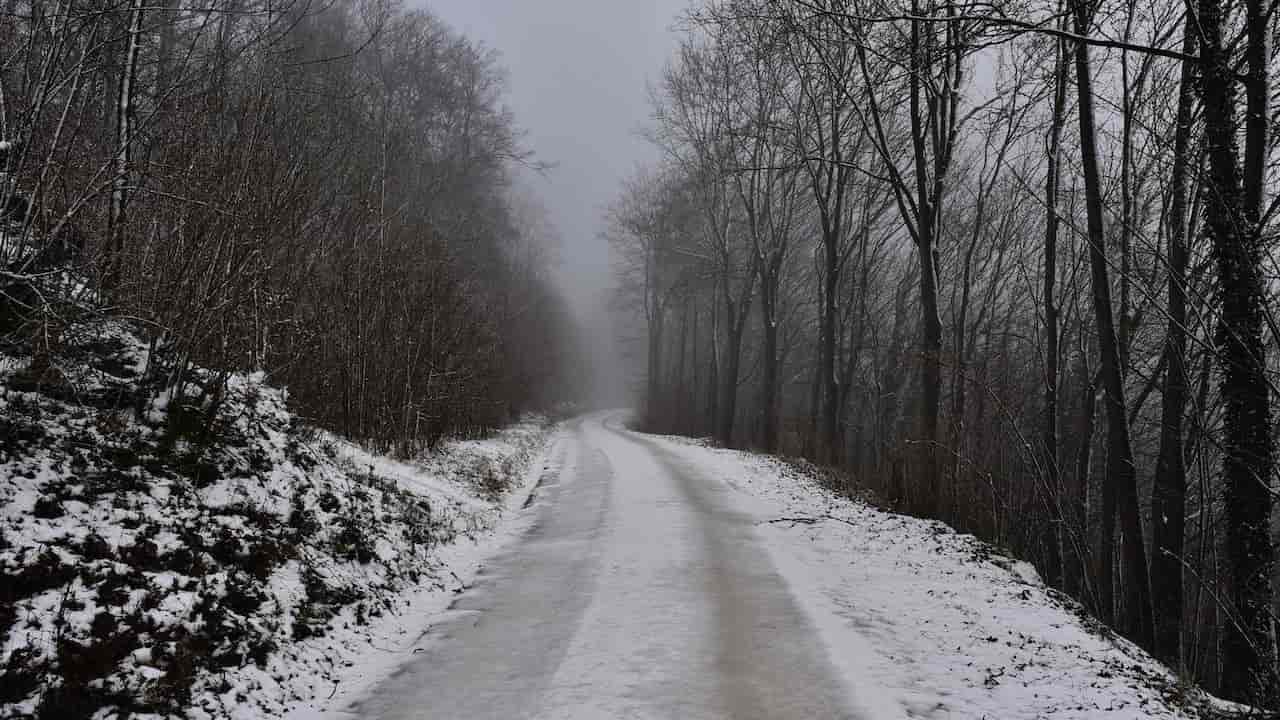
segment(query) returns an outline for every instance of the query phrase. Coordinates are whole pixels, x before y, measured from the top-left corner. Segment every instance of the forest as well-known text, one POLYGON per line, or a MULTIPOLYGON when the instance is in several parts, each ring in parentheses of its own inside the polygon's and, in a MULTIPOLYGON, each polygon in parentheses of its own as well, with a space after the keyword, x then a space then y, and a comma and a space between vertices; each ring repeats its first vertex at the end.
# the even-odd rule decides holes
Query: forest
POLYGON ((619 256, 619 308, 637 318, 645 367, 640 422, 649 431, 711 437, 721 445, 799 457, 837 468, 851 487, 868 488, 893 508, 939 520, 1033 561, 1046 583, 1192 681, 1227 698, 1275 708, 1280 694, 1275 638, 1274 555, 1276 304, 1273 60, 1274 6, 1260 0, 995 2, 976 0, 701 0, 680 20, 677 52, 653 87, 647 134, 662 158, 634 174, 610 210, 607 236, 619 256))
POLYGON ((519 171, 540 169, 505 102, 506 77, 496 54, 446 26, 429 12, 384 0, 339 0, 327 3, 226 0, 194 4, 168 0, 7 0, 0 11, 0 331, 11 351, 33 356, 32 382, 56 385, 68 333, 104 315, 132 321, 150 344, 145 386, 214 418, 231 374, 256 371, 291 392, 291 406, 309 422, 403 457, 435 446, 444 436, 472 434, 574 397, 566 380, 580 363, 574 322, 550 279, 555 258, 542 210, 514 181, 519 171), (215 368, 220 377, 197 379, 192 367, 215 368))

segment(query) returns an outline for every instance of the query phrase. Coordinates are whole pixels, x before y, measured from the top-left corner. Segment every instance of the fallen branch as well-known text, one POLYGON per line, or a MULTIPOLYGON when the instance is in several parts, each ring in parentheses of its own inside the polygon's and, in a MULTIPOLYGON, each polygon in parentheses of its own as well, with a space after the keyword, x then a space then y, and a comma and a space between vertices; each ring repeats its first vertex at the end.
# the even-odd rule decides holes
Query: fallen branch
POLYGON ((811 525, 823 520, 829 520, 839 522, 848 525, 852 527, 856 527, 855 523, 847 519, 828 514, 818 516, 808 516, 784 517, 763 521, 762 522, 771 524, 776 523, 806 524, 811 525))
POLYGON ((807 517, 783 517, 765 521, 770 524, 788 522, 794 524, 800 523, 803 524, 814 524, 823 518, 807 517))

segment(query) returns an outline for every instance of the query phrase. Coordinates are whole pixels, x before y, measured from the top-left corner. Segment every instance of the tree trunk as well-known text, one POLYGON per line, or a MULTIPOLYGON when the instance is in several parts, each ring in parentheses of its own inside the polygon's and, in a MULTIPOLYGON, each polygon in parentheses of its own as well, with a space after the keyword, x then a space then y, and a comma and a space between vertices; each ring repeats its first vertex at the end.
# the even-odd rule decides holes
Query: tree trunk
POLYGON ((733 434, 736 417, 736 406, 740 366, 742 341, 747 317, 750 307, 751 289, 747 288, 739 300, 736 308, 728 299, 726 290, 725 311, 728 325, 725 351, 724 366, 721 378, 722 384, 720 411, 717 426, 717 440, 725 447, 733 447, 734 438, 733 434))
POLYGON ((944 504, 940 485, 939 434, 941 407, 942 357, 943 330, 938 307, 937 265, 933 237, 932 220, 921 223, 918 252, 921 269, 921 307, 923 312, 921 439, 922 444, 925 498, 921 510, 930 516, 938 517, 944 504))
POLYGON ((838 247, 838 230, 828 229, 826 233, 827 237, 824 243, 824 279, 822 305, 820 368, 822 405, 821 410, 821 425, 818 451, 822 461, 833 465, 839 462, 838 435, 838 387, 835 364, 837 307, 836 298, 839 268, 838 247))
POLYGON ((647 369, 646 426, 652 430, 661 430, 661 423, 665 421, 661 416, 662 390, 661 381, 663 326, 663 312, 659 306, 652 309, 649 321, 647 369))
POLYGON ((692 334, 694 339, 690 350, 691 354, 690 364, 691 368, 691 384, 687 391, 687 404, 689 411, 684 423, 685 433, 694 436, 698 435, 701 429, 698 418, 701 417, 699 402, 700 395, 698 349, 700 345, 700 336, 698 331, 699 313, 696 295, 691 293, 690 303, 693 316, 692 334))
POLYGON ((128 198, 129 175, 132 168, 133 123, 135 114, 135 87, 141 40, 144 5, 142 0, 132 0, 130 7, 130 15, 127 50, 118 94, 116 110, 116 142, 114 168, 108 220, 109 253, 106 286, 113 288, 119 284, 123 270, 124 238, 123 224, 128 198))
MULTIPOLYGON (((1110 608, 1110 584, 1106 590, 1105 605, 1101 588, 1096 588, 1091 595, 1088 583, 1091 569, 1088 561, 1089 523, 1089 487, 1091 483, 1093 438, 1096 426, 1097 380, 1082 354, 1079 372, 1082 382, 1080 425, 1078 432, 1080 444, 1077 450, 1075 471, 1076 479, 1075 493, 1072 499, 1072 517, 1076 525, 1071 528, 1074 553, 1076 561, 1076 595, 1093 603, 1095 614, 1106 619, 1104 608, 1110 608)), ((1080 328, 1083 335, 1083 320, 1080 328)))
MULTIPOLYGON (((923 39, 919 20, 911 23, 911 56, 909 78, 909 97, 916 186, 916 246, 920 267, 920 293, 922 320, 921 357, 922 394, 920 412, 920 436, 923 471, 923 501, 918 510, 936 518, 942 505, 940 481, 939 432, 941 408, 942 360, 943 331, 938 305, 938 279, 936 249, 936 215, 942 202, 941 185, 946 166, 945 151, 935 143, 933 162, 930 162, 926 148, 926 132, 922 125, 921 95, 926 92, 921 78, 926 69, 923 65, 933 46, 933 25, 927 22, 923 39)), ((949 137, 952 129, 943 118, 943 110, 954 98, 929 98, 927 104, 930 115, 929 132, 936 138, 949 137)), ((913 14, 922 14, 919 0, 912 0, 913 14)), ((948 72, 947 81, 953 80, 948 72)))
POLYGON ((1206 193, 1205 215, 1217 268, 1222 310, 1217 335, 1223 378, 1223 476, 1228 558, 1228 599, 1232 610, 1222 631, 1222 693, 1230 699, 1263 704, 1275 700, 1275 639, 1271 609, 1274 553, 1270 538, 1271 485, 1274 464, 1262 326, 1265 302, 1260 267, 1260 215, 1267 144, 1267 21, 1262 0, 1246 0, 1247 63, 1244 177, 1242 181, 1236 139, 1235 74, 1230 53, 1223 48, 1223 26, 1226 21, 1222 0, 1200 0, 1201 63, 1206 151, 1208 159, 1210 191, 1206 193))
POLYGON ((711 352, 709 354, 709 364, 707 398, 708 410, 706 417, 707 431, 713 438, 718 431, 720 396, 721 392, 720 380, 722 351, 720 341, 720 331, 719 304, 713 292, 709 302, 711 352))
MULTIPOLYGON (((809 386, 808 410, 803 455, 812 460, 819 463, 822 459, 818 448, 819 421, 821 404, 821 362, 813 365, 813 373, 809 386)), ((821 337, 819 337, 819 351, 821 348, 821 337)))
MULTIPOLYGON (((1151 576, 1155 632, 1155 655, 1174 668, 1181 668, 1181 633, 1183 602, 1183 553, 1186 475, 1182 426, 1188 388, 1186 360, 1187 330, 1186 288, 1188 261, 1186 231, 1187 175, 1194 75, 1192 62, 1182 65, 1176 118, 1168 220, 1168 323, 1164 350, 1166 371, 1164 377, 1160 446, 1153 486, 1151 514, 1152 532, 1151 576)), ((1183 52, 1189 55, 1195 52, 1194 26, 1188 22, 1184 29, 1183 52)))
POLYGON ((760 314, 763 336, 763 350, 761 400, 763 417, 761 442, 763 451, 771 454, 778 451, 778 377, 779 373, 778 350, 778 332, 776 315, 777 275, 766 268, 763 271, 761 291, 760 314))
POLYGON ((737 389, 740 366, 741 329, 730 328, 730 334, 727 342, 725 364, 721 379, 722 384, 720 410, 717 428, 718 442, 725 447, 733 447, 733 433, 736 416, 737 389))
MULTIPOLYGON (((1095 318, 1099 340, 1108 430, 1108 472, 1106 481, 1118 503, 1124 560, 1121 586, 1125 594, 1124 630, 1141 648, 1152 649, 1153 635, 1148 568, 1139 512, 1135 472, 1128 428, 1125 398, 1117 337, 1112 308, 1105 244, 1100 175, 1098 165, 1089 51, 1086 43, 1077 41, 1075 51, 1082 164, 1084 172, 1090 264, 1095 318)), ((1088 31, 1090 20, 1086 2, 1075 0, 1076 32, 1084 36, 1088 31)), ((1104 541, 1100 584, 1112 583, 1109 543, 1104 541)), ((1110 538, 1115 530, 1104 511, 1103 538, 1110 538)))
POLYGON ((898 432, 899 420, 902 410, 902 395, 905 383, 905 372, 901 363, 896 360, 905 355, 907 342, 908 306, 911 284, 903 280, 895 291, 894 317, 886 366, 882 372, 880 384, 881 396, 880 416, 878 422, 880 437, 879 457, 881 463, 888 463, 879 472, 889 474, 894 478, 891 499, 901 505, 909 505, 908 500, 911 496, 905 483, 905 475, 901 473, 903 452, 898 432))
POLYGON ((1043 306, 1046 334, 1043 441, 1045 450, 1045 487, 1042 491, 1045 500, 1043 509, 1050 528, 1046 541, 1045 580, 1050 587, 1062 587, 1061 520, 1059 505, 1061 498, 1060 466, 1058 457, 1059 339, 1058 310, 1055 295, 1057 272, 1057 241, 1059 222, 1057 207, 1061 134, 1064 122, 1067 76, 1066 48, 1062 41, 1056 47, 1054 100, 1048 147, 1045 187, 1046 219, 1043 284, 1043 306))
POLYGON ((690 303, 687 294, 681 315, 681 330, 679 347, 675 373, 675 379, 672 386, 677 395, 673 402, 676 416, 673 420, 672 425, 673 430, 688 434, 687 419, 692 413, 693 409, 688 401, 691 396, 685 379, 686 371, 686 358, 688 347, 690 303))

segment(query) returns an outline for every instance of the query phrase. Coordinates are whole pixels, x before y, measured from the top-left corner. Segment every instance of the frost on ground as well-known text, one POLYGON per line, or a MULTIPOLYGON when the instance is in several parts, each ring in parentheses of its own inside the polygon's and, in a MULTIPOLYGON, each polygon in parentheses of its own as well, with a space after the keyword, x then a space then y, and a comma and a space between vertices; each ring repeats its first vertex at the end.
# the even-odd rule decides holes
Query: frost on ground
MULTIPOLYGON (((122 324, 99 321, 68 330, 59 366, 34 366, 30 355, 0 353, 0 717, 83 718, 183 716, 201 718, 292 716, 321 704, 390 636, 404 630, 406 616, 447 602, 474 564, 476 540, 490 537, 508 488, 524 483, 550 432, 547 422, 528 421, 487 440, 453 443, 417 463, 396 462, 304 426, 286 409, 286 395, 257 376, 232 376, 219 399, 201 404, 143 385, 149 348, 122 324)), ((215 382, 214 374, 196 370, 195 384, 215 382)))
POLYGON ((881 511, 866 502, 851 500, 824 487, 816 470, 753 454, 711 448, 680 438, 662 438, 656 441, 700 470, 707 480, 730 485, 743 510, 756 518, 758 532, 775 565, 820 632, 853 697, 873 718, 1054 718, 1059 720, 1097 718, 1183 718, 1221 716, 1240 709, 1180 684, 1170 671, 1137 647, 1090 620, 1075 601, 1045 587, 1029 564, 1011 560, 972 536, 957 534, 944 524, 881 511))

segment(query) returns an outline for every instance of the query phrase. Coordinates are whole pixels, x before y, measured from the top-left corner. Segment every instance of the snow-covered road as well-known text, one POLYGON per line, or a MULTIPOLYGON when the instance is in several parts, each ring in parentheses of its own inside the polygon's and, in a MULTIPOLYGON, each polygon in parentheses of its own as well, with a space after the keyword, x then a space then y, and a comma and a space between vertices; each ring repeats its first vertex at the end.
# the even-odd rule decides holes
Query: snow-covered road
POLYGON ((753 516, 742 511, 727 486, 705 476, 673 446, 623 430, 621 414, 593 415, 575 423, 558 478, 547 478, 536 494, 536 519, 524 539, 493 560, 447 616, 429 629, 414 657, 352 709, 356 716, 370 719, 593 718, 866 718, 829 656, 828 647, 759 543, 753 516))
POLYGON ((546 458, 530 506, 503 519, 507 541, 447 612, 424 614, 422 636, 349 665, 355 680, 341 683, 347 695, 334 701, 324 719, 666 720, 796 718, 1061 720, 1173 720, 1200 717, 1200 706, 1226 707, 1185 685, 1145 653, 1086 619, 1078 605, 1042 585, 1030 566, 937 522, 898 515, 830 491, 809 471, 778 459, 706 446, 696 440, 631 433, 621 412, 586 416, 564 427, 546 458))

